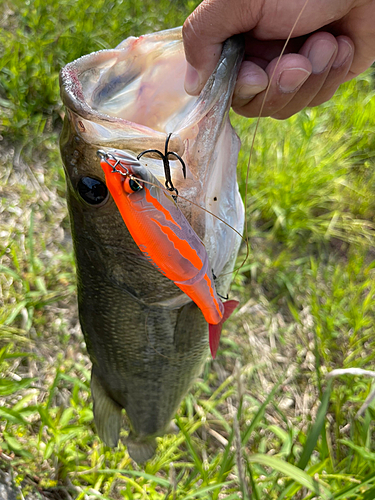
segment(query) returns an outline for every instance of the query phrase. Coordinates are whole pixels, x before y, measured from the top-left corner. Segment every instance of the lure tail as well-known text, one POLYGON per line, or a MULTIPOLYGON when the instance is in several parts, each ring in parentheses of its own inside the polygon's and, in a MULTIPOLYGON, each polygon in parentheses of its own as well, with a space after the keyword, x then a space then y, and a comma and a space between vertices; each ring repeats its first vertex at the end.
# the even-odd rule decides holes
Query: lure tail
POLYGON ((211 354, 214 359, 218 349, 221 333, 222 327, 225 321, 228 319, 239 304, 239 302, 235 300, 230 300, 223 303, 224 307, 224 312, 223 316, 221 320, 218 324, 209 324, 209 342, 211 354))

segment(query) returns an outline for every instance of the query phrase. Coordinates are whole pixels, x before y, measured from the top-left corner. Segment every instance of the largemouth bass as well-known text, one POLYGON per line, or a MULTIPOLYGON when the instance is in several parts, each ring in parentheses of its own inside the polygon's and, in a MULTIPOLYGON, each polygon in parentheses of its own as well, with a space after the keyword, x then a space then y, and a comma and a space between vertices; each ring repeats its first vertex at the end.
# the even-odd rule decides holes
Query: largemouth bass
MULTIPOLYGON (((131 427, 127 442, 129 454, 135 461, 142 462, 152 457, 156 447, 155 437, 168 432, 170 423, 182 399, 201 370, 208 353, 208 327, 202 312, 188 296, 149 262, 132 238, 105 184, 105 177, 96 154, 98 149, 106 151, 115 148, 135 157, 147 149, 163 150, 167 137, 171 132, 170 149, 185 160, 186 180, 177 161, 170 161, 172 182, 181 195, 176 203, 206 248, 211 269, 216 277, 215 286, 218 294, 227 295, 240 239, 231 226, 241 233, 243 226, 243 207, 236 181, 236 167, 240 142, 229 122, 228 114, 236 78, 243 54, 243 45, 239 38, 227 40, 218 65, 198 98, 186 95, 183 84, 186 65, 180 28, 135 38, 129 37, 115 49, 101 51, 83 57, 67 65, 60 73, 61 95, 67 110, 60 142, 67 182, 67 195, 77 266, 78 301, 80 322, 92 364, 91 384, 95 421, 99 436, 110 447, 118 443, 123 407, 127 414, 131 427), (224 220, 227 225, 206 211, 224 220)), ((142 157, 141 164, 164 185, 163 162, 159 159, 142 157)))

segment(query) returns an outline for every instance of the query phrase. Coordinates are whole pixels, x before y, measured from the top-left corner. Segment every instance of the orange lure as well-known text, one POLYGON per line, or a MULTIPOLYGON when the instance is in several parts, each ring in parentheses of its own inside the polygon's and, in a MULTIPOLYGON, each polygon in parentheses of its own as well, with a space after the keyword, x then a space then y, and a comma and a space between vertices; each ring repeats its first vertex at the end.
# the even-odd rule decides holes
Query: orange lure
POLYGON ((230 300, 223 303, 217 294, 207 253, 203 244, 171 196, 167 194, 159 181, 143 166, 134 158, 124 152, 116 150, 108 153, 98 151, 108 188, 132 237, 146 258, 161 272, 193 300, 200 309, 209 325, 209 343, 212 356, 216 356, 223 324, 238 305, 238 301, 230 300))

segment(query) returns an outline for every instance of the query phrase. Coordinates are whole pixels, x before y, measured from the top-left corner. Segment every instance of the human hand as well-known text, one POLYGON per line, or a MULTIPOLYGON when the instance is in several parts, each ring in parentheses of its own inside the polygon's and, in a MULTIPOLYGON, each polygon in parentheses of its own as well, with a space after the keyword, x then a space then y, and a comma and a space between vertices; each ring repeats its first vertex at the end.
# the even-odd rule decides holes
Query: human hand
POLYGON ((233 34, 245 33, 245 57, 239 73, 232 103, 233 109, 242 116, 253 117, 259 115, 268 82, 272 75, 271 83, 261 115, 282 119, 289 117, 307 106, 316 106, 330 99, 340 84, 357 76, 370 66, 375 60, 375 0, 309 0, 305 6, 306 0, 204 0, 186 20, 183 27, 183 36, 188 68, 185 81, 185 88, 188 93, 197 96, 215 67, 221 53, 223 42, 233 34), (292 34, 292 38, 279 62, 278 57, 287 38, 303 8, 302 13, 292 34))

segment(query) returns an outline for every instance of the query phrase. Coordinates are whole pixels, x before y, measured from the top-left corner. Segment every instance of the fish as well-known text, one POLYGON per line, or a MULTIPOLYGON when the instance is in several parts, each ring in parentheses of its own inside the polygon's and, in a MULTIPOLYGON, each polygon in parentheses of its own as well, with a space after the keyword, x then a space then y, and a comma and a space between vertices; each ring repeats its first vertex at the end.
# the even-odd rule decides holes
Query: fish
POLYGON ((106 184, 132 237, 142 252, 159 271, 170 279, 197 304, 209 325, 209 344, 212 357, 215 358, 219 343, 222 326, 239 304, 237 300, 228 300, 223 303, 217 294, 209 261, 204 245, 192 228, 179 208, 175 199, 165 191, 161 183, 135 158, 116 150, 105 152, 99 150, 98 155, 101 159, 101 166, 105 174, 106 184))
MULTIPOLYGON (((60 141, 60 149, 66 177, 67 199, 76 264, 79 319, 92 365, 91 388, 95 426, 99 436, 107 446, 116 447, 126 411, 128 434, 125 440, 130 457, 140 464, 149 460, 156 451, 158 437, 173 430, 173 419, 183 398, 201 372, 209 352, 208 323, 196 303, 152 264, 133 239, 107 187, 105 176, 97 157, 97 151, 117 150, 134 158, 148 149, 162 150, 170 133, 170 149, 182 158, 186 166, 186 179, 177 160, 170 160, 171 181, 178 192, 178 207, 204 246, 215 280, 215 290, 224 297, 228 292, 244 222, 244 210, 236 179, 236 168, 240 142, 230 123, 228 115, 234 87, 244 51, 242 38, 234 36, 225 43, 219 63, 199 96, 193 97, 186 94, 183 82, 186 68, 181 27, 138 37, 129 37, 115 48, 89 54, 65 66, 60 73, 61 97, 66 110, 60 141)), ((163 162, 157 155, 142 158, 142 166, 162 184, 166 181, 163 162)))

